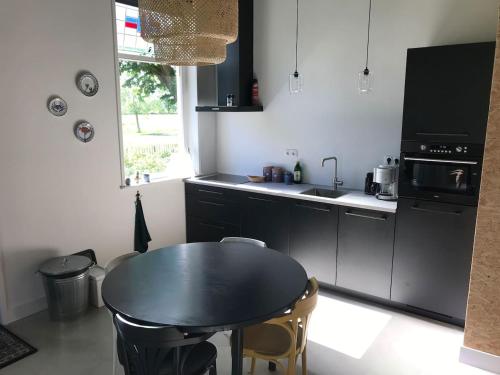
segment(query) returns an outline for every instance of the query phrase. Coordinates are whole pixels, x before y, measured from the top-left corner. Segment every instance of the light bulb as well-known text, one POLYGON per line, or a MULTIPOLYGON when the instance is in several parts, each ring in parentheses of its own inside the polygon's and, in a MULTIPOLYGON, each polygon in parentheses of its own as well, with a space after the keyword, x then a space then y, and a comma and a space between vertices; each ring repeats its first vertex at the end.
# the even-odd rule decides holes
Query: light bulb
POLYGON ((301 92, 303 87, 303 77, 296 70, 295 72, 289 75, 289 89, 291 94, 296 94, 301 92))
POLYGON ((373 87, 373 73, 367 68, 366 67, 363 71, 359 72, 358 77, 358 89, 360 94, 366 94, 372 91, 373 87))

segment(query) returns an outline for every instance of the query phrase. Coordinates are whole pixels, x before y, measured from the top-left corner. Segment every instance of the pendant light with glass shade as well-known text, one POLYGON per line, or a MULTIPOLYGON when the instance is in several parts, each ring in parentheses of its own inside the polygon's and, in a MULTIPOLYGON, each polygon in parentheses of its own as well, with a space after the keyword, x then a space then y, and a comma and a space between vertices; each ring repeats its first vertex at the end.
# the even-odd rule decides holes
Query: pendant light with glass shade
POLYGON ((360 94, 366 94, 371 92, 373 88, 373 73, 368 69, 369 56, 370 34, 371 22, 372 0, 369 0, 368 24, 367 31, 366 59, 365 68, 358 73, 358 89, 360 94))
POLYGON ((298 71, 298 48, 299 26, 299 0, 296 0, 296 17, 295 50, 295 71, 289 75, 289 89, 291 94, 296 94, 301 92, 303 87, 303 77, 298 71))

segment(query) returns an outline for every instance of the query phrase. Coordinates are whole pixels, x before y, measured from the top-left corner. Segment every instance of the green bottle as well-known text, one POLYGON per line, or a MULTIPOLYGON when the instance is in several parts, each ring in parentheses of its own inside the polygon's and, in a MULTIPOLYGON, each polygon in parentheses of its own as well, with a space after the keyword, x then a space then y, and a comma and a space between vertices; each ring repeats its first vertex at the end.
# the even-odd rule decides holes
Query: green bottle
POLYGON ((298 184, 302 183, 302 168, 299 161, 297 161, 296 165, 295 165, 293 177, 294 183, 298 184))

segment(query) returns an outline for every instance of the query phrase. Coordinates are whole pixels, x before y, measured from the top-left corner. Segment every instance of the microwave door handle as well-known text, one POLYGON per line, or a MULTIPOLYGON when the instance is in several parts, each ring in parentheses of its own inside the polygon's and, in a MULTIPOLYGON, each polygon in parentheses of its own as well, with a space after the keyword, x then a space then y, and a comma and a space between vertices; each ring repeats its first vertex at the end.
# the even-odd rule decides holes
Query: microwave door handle
POLYGON ((452 136, 459 137, 466 137, 470 136, 470 134, 466 132, 460 133, 446 133, 432 132, 428 132, 422 131, 416 133, 417 135, 428 136, 441 136, 454 137, 452 136))
POLYGON ((431 162, 436 163, 460 164, 469 165, 477 165, 480 164, 476 161, 453 160, 441 159, 436 159, 420 158, 408 157, 404 157, 404 160, 413 161, 431 162))

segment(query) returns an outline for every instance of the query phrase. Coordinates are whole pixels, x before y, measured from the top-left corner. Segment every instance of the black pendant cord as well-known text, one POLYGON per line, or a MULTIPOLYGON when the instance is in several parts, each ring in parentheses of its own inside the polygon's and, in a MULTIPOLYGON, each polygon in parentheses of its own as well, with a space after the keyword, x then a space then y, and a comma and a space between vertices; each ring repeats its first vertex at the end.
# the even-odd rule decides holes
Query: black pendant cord
POLYGON ((371 18, 372 4, 372 0, 369 0, 369 6, 368 23, 367 36, 366 55, 366 63, 364 71, 364 74, 367 75, 369 74, 368 64, 369 62, 369 52, 370 38, 371 18))
POLYGON ((296 34, 295 53, 295 69, 294 76, 297 77, 298 77, 298 47, 299 27, 299 0, 297 0, 296 3, 296 34))

